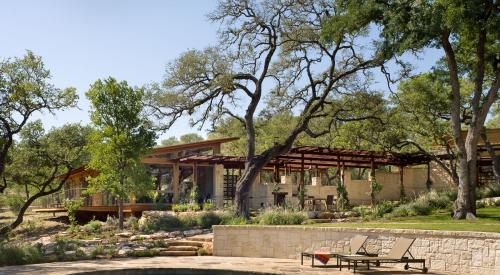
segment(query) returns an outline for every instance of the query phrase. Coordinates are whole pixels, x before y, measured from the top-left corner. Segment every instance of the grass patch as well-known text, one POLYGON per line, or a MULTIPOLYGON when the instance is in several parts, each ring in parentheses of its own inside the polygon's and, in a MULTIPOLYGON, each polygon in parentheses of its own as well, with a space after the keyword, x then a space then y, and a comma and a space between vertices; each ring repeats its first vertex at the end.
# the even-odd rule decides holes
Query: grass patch
POLYGON ((460 220, 453 220, 448 210, 437 210, 426 216, 399 217, 389 218, 381 218, 377 220, 366 222, 357 222, 335 223, 309 225, 309 226, 324 227, 366 228, 409 229, 432 230, 466 231, 493 232, 500 233, 500 207, 495 207, 478 209, 477 212, 478 219, 474 221, 460 220))

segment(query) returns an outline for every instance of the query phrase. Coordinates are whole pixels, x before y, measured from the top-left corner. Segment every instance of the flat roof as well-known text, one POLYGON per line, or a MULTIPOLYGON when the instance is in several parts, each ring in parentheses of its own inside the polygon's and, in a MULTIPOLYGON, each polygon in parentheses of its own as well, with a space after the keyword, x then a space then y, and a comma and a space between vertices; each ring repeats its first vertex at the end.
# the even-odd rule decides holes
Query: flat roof
POLYGON ((179 144, 167 146, 155 147, 149 155, 153 155, 172 152, 177 151, 189 149, 196 149, 201 148, 208 147, 220 144, 234 141, 239 140, 239 137, 229 137, 227 138, 223 138, 213 139, 196 142, 179 144))

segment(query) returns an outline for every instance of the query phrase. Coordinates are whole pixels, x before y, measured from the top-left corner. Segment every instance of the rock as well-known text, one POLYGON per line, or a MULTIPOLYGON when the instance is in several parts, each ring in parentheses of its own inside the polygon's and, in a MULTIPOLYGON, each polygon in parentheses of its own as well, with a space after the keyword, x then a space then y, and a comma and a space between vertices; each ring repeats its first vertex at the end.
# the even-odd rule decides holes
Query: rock
POLYGON ((40 239, 34 241, 33 244, 34 245, 38 243, 43 244, 41 245, 45 246, 49 244, 56 243, 52 240, 51 236, 46 236, 39 238, 40 239))
POLYGON ((134 234, 131 232, 119 232, 121 233, 117 233, 116 236, 124 238, 128 238, 132 236, 134 234))
POLYGON ((65 251, 64 254, 66 256, 75 256, 76 255, 76 251, 65 251))
POLYGON ((144 240, 148 240, 152 239, 152 235, 135 235, 130 237, 130 241, 144 240))
POLYGON ((94 239, 92 240, 79 240, 79 244, 83 246, 89 246, 98 244, 102 242, 102 240, 100 239, 94 239))
POLYGON ((183 235, 186 237, 190 237, 196 235, 202 234, 203 232, 203 230, 199 229, 194 229, 192 230, 187 230, 183 232, 183 235))
POLYGON ((124 247, 121 249, 119 249, 117 255, 120 257, 126 257, 130 251, 131 251, 133 250, 129 247, 124 247))
POLYGON ((183 232, 179 231, 174 231, 169 233, 169 237, 172 238, 181 237, 183 234, 183 232))
POLYGON ((157 232, 152 235, 152 239, 167 239, 171 237, 171 234, 167 232, 157 232))

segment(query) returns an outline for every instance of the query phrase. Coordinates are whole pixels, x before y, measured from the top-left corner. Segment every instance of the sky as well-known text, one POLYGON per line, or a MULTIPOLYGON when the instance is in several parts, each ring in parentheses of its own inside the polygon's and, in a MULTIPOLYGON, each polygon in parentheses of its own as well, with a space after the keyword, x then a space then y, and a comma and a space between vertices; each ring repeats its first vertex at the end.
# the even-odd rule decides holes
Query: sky
MULTIPOLYGON (((89 104, 84 95, 92 83, 98 79, 112 76, 119 80, 125 80, 131 85, 139 86, 153 82, 160 82, 164 76, 166 64, 176 58, 183 52, 190 49, 201 49, 216 43, 218 26, 207 21, 206 15, 216 7, 216 1, 208 0, 84 0, 49 0, 45 1, 33 0, 18 0, 14 1, 0 0, 0 58, 22 56, 27 49, 42 57, 47 68, 51 70, 53 84, 60 88, 75 87, 80 97, 78 108, 54 114, 36 114, 33 118, 42 120, 46 128, 55 127, 74 122, 89 123, 89 104)), ((189 127, 187 117, 179 121, 166 133, 162 134, 161 138, 195 132, 206 136, 206 132, 189 127)), ((434 49, 423 53, 421 60, 415 60, 417 71, 428 70, 440 55, 434 49)), ((378 86, 382 87, 382 79, 378 79, 378 86)))
MULTIPOLYGON (((72 86, 76 88, 80 97, 77 109, 57 113, 53 116, 49 114, 37 114, 35 118, 41 118, 46 128, 72 122, 89 123, 88 109, 89 104, 84 95, 92 83, 98 79, 112 76, 120 80, 125 80, 132 85, 141 85, 162 80, 166 64, 187 50, 206 47, 215 43, 217 27, 206 20, 206 14, 213 10, 216 3, 212 1, 196 0, 169 1, 153 0, 132 1, 122 0, 87 0, 9 1, 0 2, 0 59, 24 55, 27 49, 42 57, 46 66, 52 72, 52 83, 61 88, 72 86)), ((197 131, 186 126, 188 120, 184 119, 178 122, 165 136, 176 136, 197 131)))

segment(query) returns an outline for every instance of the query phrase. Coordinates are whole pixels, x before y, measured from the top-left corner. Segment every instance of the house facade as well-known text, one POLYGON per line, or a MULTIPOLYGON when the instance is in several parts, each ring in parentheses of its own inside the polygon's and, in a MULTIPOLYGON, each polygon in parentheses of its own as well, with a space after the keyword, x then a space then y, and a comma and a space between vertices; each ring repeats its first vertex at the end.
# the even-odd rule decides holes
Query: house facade
MULTIPOLYGON (((399 200, 403 189, 407 197, 414 197, 430 188, 440 191, 456 188, 451 179, 439 165, 423 154, 398 154, 383 152, 302 146, 294 148, 289 152, 271 160, 253 183, 249 196, 249 208, 260 208, 288 202, 294 204, 298 203, 299 186, 304 186, 306 191, 306 199, 325 203, 329 196, 336 197, 338 183, 344 185, 352 205, 370 204, 370 186, 375 180, 382 188, 376 200, 399 200)), ((131 197, 124 205, 125 215, 139 215, 142 211, 156 209, 167 209, 173 204, 189 201, 189 194, 195 184, 199 187, 201 201, 211 201, 219 208, 231 205, 234 199, 236 184, 244 166, 244 157, 222 156, 221 147, 226 143, 234 141, 239 138, 223 138, 178 145, 158 147, 142 159, 155 179, 155 198, 131 197)), ((83 167, 72 172, 63 192, 46 201, 40 212, 64 211, 61 204, 64 199, 83 198, 84 205, 76 212, 82 219, 101 218, 115 214, 117 210, 116 200, 108 193, 100 193, 86 196, 87 178, 98 173, 83 167)), ((479 179, 481 184, 487 184, 494 180, 491 167, 491 159, 487 153, 484 144, 480 143, 479 179)), ((500 148, 500 130, 494 129, 488 134, 495 149, 500 148)))

